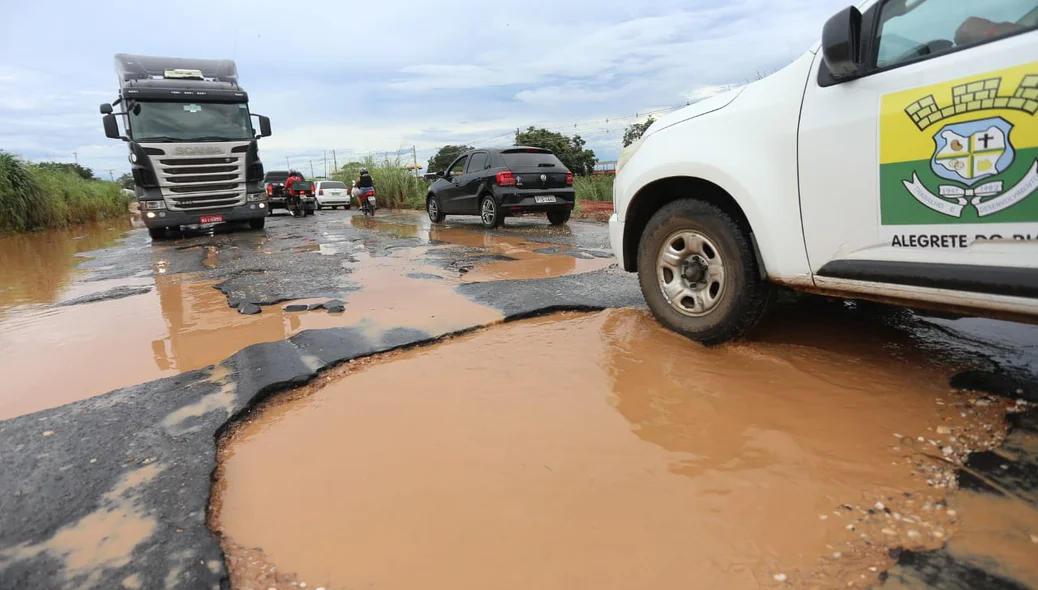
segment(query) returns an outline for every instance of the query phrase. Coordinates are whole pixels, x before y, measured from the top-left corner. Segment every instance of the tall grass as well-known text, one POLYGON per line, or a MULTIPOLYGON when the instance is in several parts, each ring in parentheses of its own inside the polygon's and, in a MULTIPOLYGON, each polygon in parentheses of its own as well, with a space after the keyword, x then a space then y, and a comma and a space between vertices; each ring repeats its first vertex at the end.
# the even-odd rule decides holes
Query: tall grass
POLYGON ((428 185, 424 180, 415 177, 412 171, 402 168, 405 164, 400 158, 384 159, 379 161, 369 156, 362 162, 355 162, 344 165, 340 170, 332 175, 336 180, 344 182, 348 187, 352 187, 352 182, 357 179, 362 166, 368 168, 374 182, 376 191, 376 200, 379 207, 390 208, 407 208, 424 209, 428 185))
POLYGON ((597 175, 595 176, 579 176, 574 178, 574 187, 577 200, 608 201, 612 200, 614 177, 611 175, 597 175))
POLYGON ((122 193, 117 183, 99 180, 86 180, 70 171, 46 169, 28 164, 11 154, 0 152, 0 233, 23 232, 46 228, 61 227, 109 218, 128 213, 129 198, 122 193))

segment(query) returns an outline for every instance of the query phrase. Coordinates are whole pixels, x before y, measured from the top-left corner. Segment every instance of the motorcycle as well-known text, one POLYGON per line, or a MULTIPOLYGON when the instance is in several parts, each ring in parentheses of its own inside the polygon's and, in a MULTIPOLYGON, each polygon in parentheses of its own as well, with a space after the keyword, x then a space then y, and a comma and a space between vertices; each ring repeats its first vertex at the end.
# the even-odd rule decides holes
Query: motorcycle
POLYGON ((374 188, 366 189, 368 190, 356 188, 356 182, 354 182, 353 192, 357 199, 358 199, 360 208, 364 215, 370 215, 374 216, 377 208, 376 201, 376 194, 374 188))
POLYGON ((309 181, 294 181, 292 186, 286 189, 287 195, 285 202, 286 208, 293 217, 301 217, 315 214, 316 208, 316 200, 313 183, 309 181))

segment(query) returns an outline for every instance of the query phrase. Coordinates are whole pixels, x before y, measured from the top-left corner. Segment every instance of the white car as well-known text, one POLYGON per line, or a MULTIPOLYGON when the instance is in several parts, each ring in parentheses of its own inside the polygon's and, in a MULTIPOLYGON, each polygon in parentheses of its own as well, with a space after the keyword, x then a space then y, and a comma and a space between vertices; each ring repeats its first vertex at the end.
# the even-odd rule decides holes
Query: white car
POLYGON ((789 66, 764 79, 692 105, 661 118, 618 157, 610 231, 612 247, 623 269, 638 273, 643 294, 656 318, 670 329, 709 345, 736 338, 754 326, 774 299, 775 285, 833 296, 866 299, 959 314, 1037 322, 1038 313, 1038 0, 869 0, 835 14, 823 27, 822 40, 789 66))
POLYGON ((351 199, 349 190, 344 182, 323 180, 314 182, 318 209, 322 209, 326 207, 335 208, 341 206, 346 209, 350 208, 351 199))

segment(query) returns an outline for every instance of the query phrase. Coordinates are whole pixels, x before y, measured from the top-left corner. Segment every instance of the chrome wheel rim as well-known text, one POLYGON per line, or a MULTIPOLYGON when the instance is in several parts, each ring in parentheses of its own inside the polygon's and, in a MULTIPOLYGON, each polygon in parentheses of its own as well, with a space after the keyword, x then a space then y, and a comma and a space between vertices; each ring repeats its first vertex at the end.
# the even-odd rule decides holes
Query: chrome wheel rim
POLYGON ((482 220, 485 225, 490 225, 494 221, 496 214, 495 205, 492 199, 486 198, 483 202, 481 210, 481 214, 482 220))
POLYGON ((726 285, 725 267, 718 248, 704 234, 691 230, 681 230, 671 234, 661 245, 657 259, 657 280, 663 296, 671 307, 684 316, 701 317, 710 313, 724 296, 726 285))

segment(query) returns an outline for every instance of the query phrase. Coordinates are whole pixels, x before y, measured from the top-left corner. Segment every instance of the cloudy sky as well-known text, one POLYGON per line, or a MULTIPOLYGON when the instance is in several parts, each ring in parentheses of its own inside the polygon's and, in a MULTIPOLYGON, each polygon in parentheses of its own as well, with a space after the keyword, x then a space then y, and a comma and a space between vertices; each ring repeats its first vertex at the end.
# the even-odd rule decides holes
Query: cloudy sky
POLYGON ((115 53, 237 59, 241 85, 249 92, 251 111, 271 116, 274 135, 261 141, 261 153, 269 169, 287 158, 306 173, 311 159, 319 174, 324 151, 335 150, 340 163, 352 156, 416 148, 420 165, 443 143, 508 144, 516 127, 546 126, 582 135, 603 161, 616 158, 624 127, 645 112, 681 104, 785 66, 815 42, 826 19, 849 0, 529 0, 488 3, 391 0, 359 4, 351 0, 179 0, 173 3, 106 0, 0 0, 5 26, 0 39, 0 148, 34 160, 78 161, 100 173, 127 171, 125 145, 104 137, 97 105, 116 99, 115 53))

